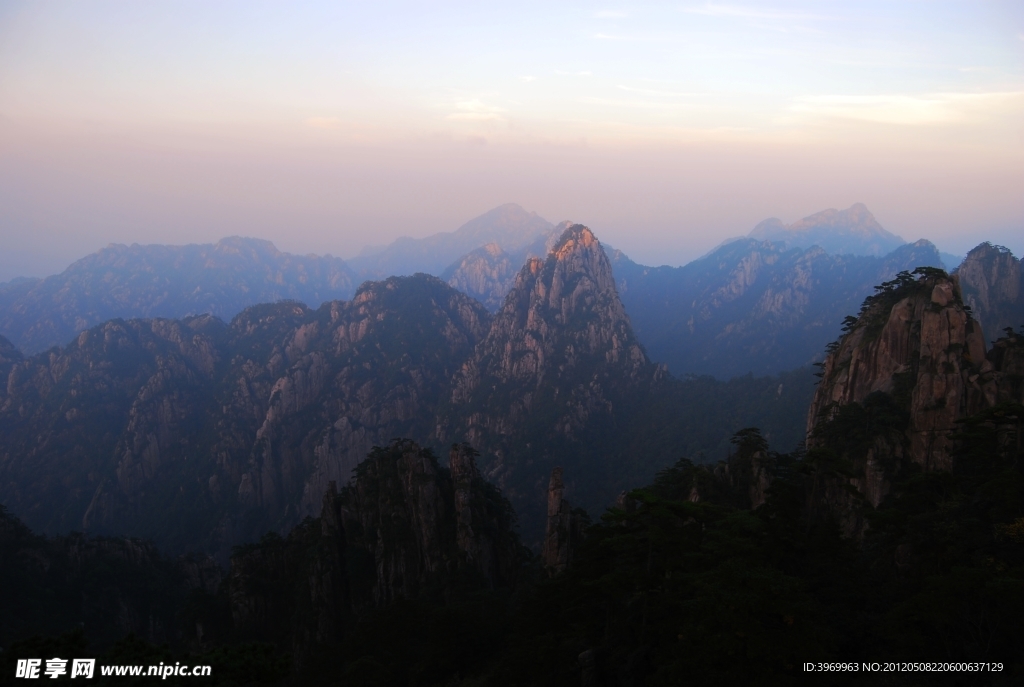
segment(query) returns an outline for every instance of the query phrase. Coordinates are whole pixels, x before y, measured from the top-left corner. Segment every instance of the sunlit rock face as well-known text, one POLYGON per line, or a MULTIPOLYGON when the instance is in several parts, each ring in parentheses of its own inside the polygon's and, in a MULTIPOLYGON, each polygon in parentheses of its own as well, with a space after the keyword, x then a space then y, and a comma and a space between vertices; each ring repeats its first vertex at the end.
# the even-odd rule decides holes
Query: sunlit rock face
POLYGON ((847 534, 856 535, 864 530, 863 501, 876 508, 889 492, 889 478, 909 460, 927 471, 952 471, 961 420, 1000 403, 1024 401, 1021 380, 1024 346, 1019 335, 1004 336, 987 352, 981 326, 966 309, 959 280, 938 270, 919 270, 917 278, 906 275, 886 285, 867 301, 859 316, 847 323, 847 333, 834 344, 822 367, 822 380, 816 391, 807 419, 809 449, 826 448, 849 466, 842 474, 818 480, 815 504, 837 516, 847 534))
POLYGON ((863 402, 873 392, 909 394, 909 457, 926 468, 949 469, 949 437, 957 420, 980 409, 985 401, 985 391, 978 375, 993 368, 985 357, 985 344, 978 324, 965 311, 957 279, 944 277, 925 277, 918 282, 912 292, 894 303, 880 302, 862 315, 858 324, 843 338, 839 348, 826 359, 823 380, 815 395, 808 421, 810 430, 827 406, 863 402))
POLYGON ((515 285, 495 319, 488 334, 463 372, 453 394, 454 402, 465 401, 479 385, 479 375, 490 375, 504 383, 515 380, 541 385, 546 376, 565 377, 576 374, 578 367, 596 359, 631 376, 649 362, 633 335, 617 291, 609 262, 592 232, 581 224, 568 229, 546 260, 531 258, 519 272, 515 285))
POLYGON ((504 248, 500 243, 492 242, 470 252, 452 263, 441 275, 441 279, 453 287, 480 301, 491 313, 499 310, 515 283, 519 270, 528 259, 545 257, 571 222, 564 222, 536 238, 532 243, 516 249, 504 248))
MULTIPOLYGON (((624 399, 649 390, 664 373, 649 361, 634 334, 618 296, 610 262, 595 235, 583 225, 568 226, 545 259, 529 258, 497 314, 487 335, 452 380, 452 437, 480 446, 485 458, 480 469, 510 495, 520 512, 541 511, 548 475, 563 453, 579 452, 628 411, 624 399)), ((590 461, 610 460, 595 446, 590 461)))
MULTIPOLYGON (((796 443, 810 385, 795 377, 785 382, 674 380, 648 359, 633 332, 618 294, 607 255, 589 228, 568 225, 544 258, 527 260, 497 315, 435 277, 424 274, 363 283, 351 301, 331 301, 314 310, 293 300, 249 306, 228 323, 209 315, 180 319, 111 320, 78 334, 68 345, 26 357, 0 342, 0 500, 35 529, 50 533, 73 531, 150 537, 168 552, 203 550, 226 560, 234 545, 272 531, 283 532, 318 512, 330 481, 343 487, 370 450, 404 436, 435 447, 468 442, 481 452, 475 463, 483 477, 496 482, 514 504, 531 547, 542 545, 547 480, 554 465, 566 467, 565 498, 593 512, 611 503, 620 491, 650 478, 682 453, 718 450, 732 432, 761 417, 796 443)), ((471 513, 465 527, 476 533, 471 513)), ((485 546, 475 556, 488 559, 485 546)))

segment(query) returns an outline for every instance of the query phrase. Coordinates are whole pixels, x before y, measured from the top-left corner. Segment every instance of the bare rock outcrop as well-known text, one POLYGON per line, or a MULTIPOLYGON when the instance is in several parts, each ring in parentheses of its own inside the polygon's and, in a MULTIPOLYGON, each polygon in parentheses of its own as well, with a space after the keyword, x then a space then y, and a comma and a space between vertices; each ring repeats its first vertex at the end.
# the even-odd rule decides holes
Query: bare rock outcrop
POLYGON ((592 231, 583 225, 568 225, 545 259, 531 258, 519 272, 515 284, 474 353, 453 377, 450 409, 438 427, 449 428, 440 438, 466 441, 480 447, 488 459, 480 466, 484 474, 509 494, 525 522, 536 525, 530 513, 541 511, 544 485, 554 462, 567 460, 563 445, 581 446, 597 434, 595 428, 610 428, 629 405, 625 399, 647 391, 664 372, 649 360, 635 337, 619 297, 608 258, 592 231), (528 430, 546 441, 542 445, 523 439, 528 430))
MULTIPOLYGON (((453 403, 466 402, 474 393, 484 377, 494 378, 498 383, 525 382, 538 387, 549 377, 567 377, 593 358, 612 366, 623 367, 636 375, 649 361, 633 335, 624 309, 618 297, 609 261, 593 233, 581 224, 566 229, 546 260, 531 258, 518 274, 515 285, 473 357, 461 370, 453 390, 453 403)), ((516 399, 518 412, 529 410, 530 398, 516 399)))
POLYGON ((1021 373, 1024 369, 1024 345, 1020 336, 1012 333, 998 340, 987 354, 982 328, 965 306, 959 279, 934 268, 923 268, 878 287, 878 293, 866 301, 858 318, 847 318, 846 334, 831 346, 807 420, 809 460, 820 468, 838 458, 844 469, 817 469, 808 494, 812 511, 836 516, 845 534, 856 537, 866 528, 865 509, 878 507, 890 490, 890 478, 908 460, 926 471, 952 471, 962 420, 999 403, 1024 401, 1021 373))
POLYGON ((552 472, 548 489, 547 522, 541 557, 543 566, 550 576, 563 572, 572 561, 575 548, 582 542, 588 521, 584 515, 571 507, 570 503, 564 498, 565 487, 562 478, 563 472, 561 467, 555 467, 552 472))
MULTIPOLYGON (((768 443, 757 428, 740 429, 732 438, 731 442, 735 448, 725 460, 713 465, 702 465, 694 467, 687 499, 692 502, 708 501, 726 502, 745 510, 756 510, 766 502, 772 482, 776 475, 777 465, 777 455, 769 449, 768 443)), ((623 497, 621 507, 629 503, 628 497, 623 497)))
POLYGON ((956 271, 962 289, 964 302, 971 308, 973 315, 981 324, 987 341, 991 342, 1001 337, 1006 328, 1016 329, 1024 324, 1024 260, 1017 260, 1009 249, 986 242, 971 250, 956 271))
POLYGON ((25 358, 11 346, 0 346, 0 499, 44 533, 83 529, 96 534, 126 534, 159 538, 162 548, 177 553, 198 547, 226 559, 233 544, 254 538, 269 529, 285 529, 318 512, 330 480, 344 485, 369 450, 398 436, 428 437, 436 431, 436 407, 447 398, 452 376, 487 332, 491 317, 484 307, 433 277, 421 275, 363 284, 354 300, 329 302, 316 311, 292 300, 249 307, 227 325, 210 315, 174 320, 114 320, 80 333, 68 346, 25 358))
POLYGON ((487 588, 494 588, 510 584, 515 579, 517 562, 522 559, 523 553, 516 538, 511 536, 516 519, 510 505, 495 488, 482 478, 476 464, 479 453, 467 444, 452 445, 449 455, 449 467, 454 490, 454 508, 456 520, 456 544, 462 558, 462 564, 474 572, 487 588))
POLYGON ((898 395, 907 406, 909 425, 906 431, 909 458, 927 469, 949 469, 950 435, 957 420, 986 406, 986 394, 994 402, 993 367, 985 358, 985 343, 979 324, 965 310, 958 281, 935 271, 880 292, 881 298, 867 305, 856 324, 824 362, 822 381, 816 392, 808 415, 808 430, 811 434, 817 422, 835 407, 853 403, 863 403, 871 393, 880 392, 898 395))

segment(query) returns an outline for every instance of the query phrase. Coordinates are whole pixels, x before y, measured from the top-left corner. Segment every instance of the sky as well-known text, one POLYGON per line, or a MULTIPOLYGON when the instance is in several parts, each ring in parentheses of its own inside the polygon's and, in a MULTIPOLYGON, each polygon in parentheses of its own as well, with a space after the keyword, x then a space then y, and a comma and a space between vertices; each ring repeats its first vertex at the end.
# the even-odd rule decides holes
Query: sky
POLYGON ((1015 1, 561 3, 327 2, 27 2, 0 0, 0 279, 51 274, 109 243, 195 243, 237 234, 267 238, 284 251, 352 256, 367 246, 449 230, 502 203, 516 202, 554 222, 568 219, 589 225, 602 240, 645 264, 683 264, 771 216, 790 222, 821 210, 864 202, 884 227, 908 240, 927 237, 945 251, 962 254, 985 239, 1024 253, 1024 2, 1015 1))

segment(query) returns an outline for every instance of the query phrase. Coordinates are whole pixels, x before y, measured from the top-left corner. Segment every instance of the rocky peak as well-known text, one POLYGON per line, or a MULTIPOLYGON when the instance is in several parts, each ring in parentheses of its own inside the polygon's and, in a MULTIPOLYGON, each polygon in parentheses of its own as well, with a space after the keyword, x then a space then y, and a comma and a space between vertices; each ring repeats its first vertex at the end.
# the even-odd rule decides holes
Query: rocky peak
POLYGON ((461 563, 474 572, 486 587, 494 588, 512 583, 515 573, 516 563, 521 554, 518 540, 513 534, 515 517, 510 505, 493 486, 484 481, 477 467, 475 458, 480 454, 466 443, 452 445, 449 456, 449 463, 454 491, 454 508, 456 520, 456 544, 461 556, 461 563))
POLYGON ((477 299, 493 313, 500 307, 514 280, 519 265, 513 263, 513 258, 496 243, 490 243, 465 255, 445 271, 442 277, 450 286, 477 299))
POLYGON ((830 345, 809 415, 806 464, 812 466, 807 495, 812 518, 826 514, 837 521, 846 536, 862 536, 870 521, 866 513, 879 506, 900 482, 896 476, 917 470, 970 472, 978 467, 961 461, 972 461, 976 453, 964 453, 969 426, 988 411, 1002 417, 1004 404, 1020 404, 1024 399, 1024 339, 1011 331, 987 353, 980 325, 964 305, 959 279, 935 268, 919 268, 912 273, 902 272, 893 280, 876 287, 876 294, 866 299, 858 317, 847 317, 842 338, 830 345))
POLYGON ((574 511, 568 501, 564 499, 563 468, 555 467, 552 472, 548 488, 547 509, 547 522, 541 556, 544 569, 551 575, 563 572, 572 560, 574 551, 583 538, 587 520, 582 513, 574 511))
POLYGON ((443 483, 438 462, 431 453, 408 441, 394 443, 385 449, 376 449, 356 470, 356 478, 342 494, 341 517, 348 544, 372 551, 375 558, 374 605, 382 605, 400 598, 414 598, 430 578, 445 571, 451 561, 453 532, 444 526, 453 520, 450 486, 443 483))
POLYGON ((878 288, 878 292, 866 300, 858 319, 847 318, 847 333, 835 344, 824 362, 822 380, 814 396, 807 423, 811 438, 816 424, 837 408, 853 403, 863 404, 874 393, 890 394, 910 418, 906 431, 908 457, 926 469, 950 469, 950 436, 957 420, 983 407, 985 400, 982 375, 992 372, 992 365, 985 359, 985 343, 978 324, 965 309, 958 280, 935 268, 921 268, 912 275, 905 272, 878 288))
POLYGON ((519 272, 515 284, 465 374, 465 383, 456 386, 455 400, 463 400, 475 385, 479 373, 492 374, 504 381, 529 378, 539 385, 548 373, 563 377, 579 363, 596 355, 609 365, 626 367, 633 371, 649 363, 634 335, 617 292, 609 260, 591 230, 583 225, 573 225, 565 230, 545 260, 530 258, 519 272))
POLYGON ((981 324, 987 341, 992 341, 1000 337, 1007 327, 1014 328, 1024 325, 1024 260, 1017 260, 1009 249, 986 242, 970 251, 956 272, 963 290, 964 300, 981 324))
POLYGON ((614 424, 617 414, 627 411, 634 396, 646 393, 659 374, 638 343, 617 292, 609 260, 593 232, 583 225, 567 226, 544 260, 536 258, 526 261, 487 335, 453 379, 450 413, 453 422, 439 421, 439 428, 451 427, 452 438, 479 446, 485 457, 481 470, 511 496, 525 523, 531 521, 538 539, 543 529, 539 520, 544 484, 555 461, 573 466, 575 459, 555 447, 563 443, 580 460, 591 453, 580 448, 614 424))
POLYGON ((858 202, 846 210, 828 209, 804 218, 790 225, 788 229, 795 232, 806 231, 812 228, 824 226, 851 230, 853 232, 863 234, 871 234, 885 231, 865 205, 858 202))
POLYGON ((442 273, 441 278, 451 286, 480 301, 490 312, 496 312, 503 304, 507 295, 513 286, 519 269, 529 258, 546 256, 556 240, 564 230, 565 226, 561 225, 540 235, 531 244, 512 249, 495 242, 491 242, 466 254, 454 262, 442 273))

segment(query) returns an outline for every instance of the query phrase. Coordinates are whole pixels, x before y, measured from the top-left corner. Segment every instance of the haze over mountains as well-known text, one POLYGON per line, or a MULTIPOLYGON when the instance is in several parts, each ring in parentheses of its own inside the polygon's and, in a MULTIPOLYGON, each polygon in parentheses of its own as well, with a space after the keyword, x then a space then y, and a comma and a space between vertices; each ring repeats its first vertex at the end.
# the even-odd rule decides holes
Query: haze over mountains
MULTIPOLYGON (((143 540, 78 533, 44 539, 0 507, 0 661, 85 650, 81 627, 102 651, 130 632, 136 635, 110 651, 144 663, 170 660, 168 644, 228 676, 297 677, 302 684, 410 684, 568 684, 686 675, 704 684, 790 683, 807 651, 841 661, 846 653, 889 652, 901 661, 999 658, 986 684, 1014 684, 1024 665, 1017 634, 1022 608, 1024 336, 1010 332, 988 348, 956 276, 924 266, 876 286, 827 352, 813 399, 767 389, 775 408, 804 411, 807 445, 783 454, 748 419, 770 426, 771 406, 722 422, 757 394, 756 380, 675 380, 648 359, 631 330, 606 253, 590 230, 576 224, 566 229, 546 257, 528 260, 497 315, 428 274, 364 283, 353 301, 325 303, 317 312, 293 302, 252 306, 227 325, 214 318, 112 321, 81 334, 71 346, 25 359, 0 340, 0 496, 33 522, 74 519, 96 484, 83 526, 155 537, 164 553, 143 540), (351 447, 392 430, 448 445, 443 452, 407 438, 377 443, 343 482, 351 447), (696 451, 695 436, 730 434, 730 454, 710 463, 696 451), (182 543, 231 556, 226 568, 200 553, 168 558, 182 543), (604 513, 593 527, 576 503, 604 513), (546 521, 543 547, 531 533, 546 521), (52 638, 10 642, 43 631, 52 638)), ((984 284, 988 305, 1005 301, 1013 263, 1003 250, 982 244, 976 268, 1001 280, 984 284)))
POLYGON ((746 373, 769 374, 818 362, 826 344, 835 338, 844 317, 856 311, 864 297, 871 293, 874 285, 891 279, 899 272, 921 266, 943 266, 936 248, 925 240, 903 245, 884 257, 845 254, 833 255, 818 247, 792 249, 781 243, 745 238, 725 244, 711 254, 680 268, 639 266, 617 250, 611 255, 618 289, 639 338, 652 358, 667 365, 674 374, 710 374, 724 378, 746 373))
POLYGON ((514 288, 496 317, 474 300, 426 274, 363 283, 351 301, 330 301, 313 310, 293 301, 250 306, 227 324, 209 314, 181 319, 115 319, 81 333, 69 345, 25 358, 0 342, 5 380, 0 386, 0 500, 35 529, 58 533, 73 529, 145 536, 176 552, 196 548, 225 555, 233 544, 294 524, 316 510, 331 480, 343 485, 370 449, 401 435, 435 447, 468 440, 481 454, 481 470, 504 490, 516 508, 528 538, 540 536, 546 480, 555 464, 567 467, 567 492, 588 508, 601 508, 631 483, 649 478, 677 452, 724 456, 731 433, 756 421, 780 445, 798 444, 813 384, 807 371, 777 378, 717 382, 709 378, 676 381, 642 352, 616 291, 609 259, 590 230, 578 225, 567 228, 545 260, 531 259, 520 271, 514 288))
MULTIPOLYGON (((1008 639, 1019 621, 1020 589, 1021 464, 1022 337, 1010 332, 987 348, 979 313, 989 329, 1024 317, 1020 261, 1003 248, 983 243, 949 276, 929 241, 904 244, 885 256, 838 254, 745 237, 683 268, 646 268, 601 245, 590 228, 566 223, 511 251, 528 256, 505 287, 511 254, 492 242, 456 261, 446 274, 484 295, 507 290, 498 311, 426 273, 363 282, 350 300, 328 300, 314 310, 295 299, 249 305, 227 323, 212 315, 108 320, 78 333, 69 343, 27 356, 0 336, 0 641, 81 627, 106 647, 128 633, 190 652, 190 663, 212 663, 220 673, 286 677, 290 668, 267 647, 289 652, 304 684, 336 682, 340 664, 351 683, 407 684, 429 664, 432 685, 484 670, 500 682, 518 669, 530 685, 537 665, 545 684, 565 684, 564 675, 643 676, 665 665, 753 683, 767 671, 788 676, 806 651, 824 652, 819 636, 842 637, 842 645, 916 653, 915 632, 935 642, 970 625, 972 613, 923 620, 913 604, 956 611, 966 594, 983 605, 992 633, 1008 639), (818 386, 806 366, 769 377, 672 375, 657 358, 726 376, 756 365, 769 369, 825 353, 818 386), (679 653, 680 632, 699 647, 711 622, 742 642, 679 653), (630 659, 653 640, 660 648, 650 664, 630 659), (843 312, 838 340, 812 351, 843 312), (482 639, 467 659, 465 635, 482 639)), ((315 257, 301 269, 264 271, 262 280, 226 280, 215 262, 205 283, 265 287, 317 273, 315 257)), ((140 276, 97 271, 80 284, 138 284, 140 276)), ((44 651, 30 641, 3 647, 6 662, 44 651)), ((163 662, 169 654, 135 638, 132 654, 163 662)), ((203 249, 250 258, 242 238, 203 249)), ((969 636, 956 645, 982 658, 992 645, 969 636)), ((265 264, 294 265, 292 257, 265 251, 265 264)), ((1001 656, 1016 656, 1014 640, 1001 639, 1001 656)))
POLYGON ((748 236, 762 241, 780 241, 790 246, 806 249, 817 246, 832 254, 844 254, 884 256, 907 242, 904 239, 884 229, 862 203, 856 203, 846 210, 830 209, 811 215, 789 225, 776 218, 766 219, 755 226, 748 236))
MULTIPOLYGON (((111 247, 80 262, 63 275, 26 285, 4 314, 6 323, 36 313, 40 321, 23 329, 24 340, 103 316, 104 309, 77 310, 82 303, 129 311, 75 335, 67 345, 31 355, 0 338, 0 373, 6 379, 0 399, 0 498, 36 528, 52 532, 78 528, 116 532, 125 526, 179 550, 191 541, 217 552, 266 528, 281 528, 314 511, 330 481, 342 483, 371 447, 403 435, 422 442, 468 441, 482 451, 481 469, 507 493, 534 533, 547 475, 556 463, 567 468, 567 492, 589 508, 600 507, 627 485, 650 478, 672 451, 724 456, 731 432, 756 423, 773 442, 788 448, 799 442, 813 384, 809 368, 876 284, 909 270, 942 264, 928 241, 902 245, 887 256, 835 254, 746 237, 684 267, 644 267, 601 245, 589 228, 565 223, 548 251, 552 228, 512 205, 490 214, 497 225, 526 227, 508 247, 526 257, 505 288, 514 254, 491 242, 461 258, 448 269, 449 284, 427 274, 364 282, 351 300, 326 300, 315 310, 296 300, 249 305, 227 322, 209 314, 153 319, 159 308, 201 310, 211 298, 224 313, 266 293, 302 296, 313 301, 352 285, 352 268, 336 258, 298 258, 274 251, 269 244, 234 238, 206 247, 111 247), (491 299, 502 303, 495 314, 451 283, 491 299), (184 270, 186 257, 202 263, 184 270)), ((983 244, 961 266, 961 287, 984 323, 1024 322, 1019 261, 1003 249, 983 244)), ((493 238, 482 219, 469 224, 475 238, 493 238)))
POLYGON ((152 245, 111 245, 72 264, 65 272, 43 279, 22 279, 0 286, 0 332, 23 351, 32 353, 67 343, 81 331, 114 318, 151 317, 182 317, 195 314, 211 314, 228 320, 247 306, 290 298, 315 306, 327 300, 351 298, 356 277, 343 260, 329 256, 298 256, 280 252, 268 241, 230 236, 215 244, 176 246, 152 245))
POLYGON ((378 279, 390 276, 405 276, 420 272, 438 276, 454 262, 466 254, 488 244, 495 244, 505 251, 515 252, 525 248, 540 238, 553 232, 554 225, 533 212, 528 212, 517 204, 510 203, 498 207, 468 222, 453 232, 443 232, 421 239, 403 237, 380 249, 370 249, 349 261, 350 266, 365 279, 378 279))
MULTIPOLYGON (((236 237, 201 246, 110 246, 73 264, 64 273, 41 280, 20 280, 0 286, 0 332, 25 354, 68 343, 81 330, 116 317, 181 317, 209 313, 228 320, 249 305, 292 298, 314 308, 324 301, 350 298, 361 281, 422 272, 435 275, 497 313, 526 259, 544 256, 569 223, 556 226, 515 204, 505 204, 466 223, 456 231, 419 239, 406 238, 348 262, 328 256, 295 256, 279 252, 268 242, 236 237)), ((881 227, 864 205, 857 204, 845 210, 826 210, 789 225, 771 219, 761 223, 746 237, 728 241, 702 258, 681 267, 649 267, 636 264, 620 251, 609 251, 617 286, 640 342, 653 359, 668 366, 673 374, 710 374, 723 378, 746 373, 771 374, 816 362, 824 345, 836 335, 839 324, 871 290, 872 285, 892 278, 898 271, 923 265, 953 267, 927 240, 908 245, 881 227)), ((990 338, 999 332, 988 324, 1013 321, 1020 299, 1008 292, 993 300, 1006 314, 978 310, 990 338)), ((987 302, 988 295, 971 291, 986 278, 981 270, 969 271, 964 293, 987 302)), ((1005 271, 1018 261, 1010 255, 1005 271)))

